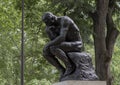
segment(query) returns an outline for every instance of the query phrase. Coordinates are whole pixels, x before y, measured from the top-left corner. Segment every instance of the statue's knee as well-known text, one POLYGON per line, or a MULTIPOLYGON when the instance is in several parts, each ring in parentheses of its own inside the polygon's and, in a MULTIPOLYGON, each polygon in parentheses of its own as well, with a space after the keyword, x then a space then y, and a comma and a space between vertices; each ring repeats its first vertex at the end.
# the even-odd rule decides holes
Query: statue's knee
POLYGON ((45 51, 43 51, 43 57, 47 57, 48 55, 49 54, 45 51))
POLYGON ((43 50, 44 53, 46 51, 46 47, 44 47, 43 50))
POLYGON ((50 50, 45 48, 44 50, 43 48, 43 55, 44 57, 48 57, 50 54, 50 50))
POLYGON ((56 47, 55 46, 51 46, 50 48, 50 52, 53 53, 55 53, 56 49, 56 47))
POLYGON ((55 47, 53 46, 50 47, 50 52, 53 52, 55 47))
POLYGON ((48 52, 50 49, 46 47, 44 47, 43 50, 43 52, 48 52))

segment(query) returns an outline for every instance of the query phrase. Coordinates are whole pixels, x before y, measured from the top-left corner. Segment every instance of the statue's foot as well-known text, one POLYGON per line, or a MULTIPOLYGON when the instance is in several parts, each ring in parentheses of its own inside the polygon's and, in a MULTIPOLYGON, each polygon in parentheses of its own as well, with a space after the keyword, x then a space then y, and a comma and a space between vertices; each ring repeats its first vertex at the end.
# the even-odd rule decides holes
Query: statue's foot
POLYGON ((71 67, 66 67, 66 70, 63 76, 65 76, 69 75, 75 71, 75 67, 73 66, 69 66, 71 67))

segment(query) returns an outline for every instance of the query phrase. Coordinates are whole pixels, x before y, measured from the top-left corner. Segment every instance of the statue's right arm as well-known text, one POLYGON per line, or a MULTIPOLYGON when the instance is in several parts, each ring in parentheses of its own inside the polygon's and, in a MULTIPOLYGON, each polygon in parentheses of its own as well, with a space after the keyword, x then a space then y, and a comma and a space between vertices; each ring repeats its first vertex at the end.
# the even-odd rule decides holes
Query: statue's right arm
POLYGON ((46 27, 46 30, 45 30, 47 34, 51 41, 52 40, 55 38, 55 37, 51 29, 49 28, 51 27, 46 27))
POLYGON ((70 24, 68 19, 64 18, 66 19, 63 18, 61 21, 60 35, 55 38, 55 39, 48 43, 50 44, 47 45, 51 46, 55 45, 59 45, 60 43, 64 42, 69 28, 69 24, 70 24))

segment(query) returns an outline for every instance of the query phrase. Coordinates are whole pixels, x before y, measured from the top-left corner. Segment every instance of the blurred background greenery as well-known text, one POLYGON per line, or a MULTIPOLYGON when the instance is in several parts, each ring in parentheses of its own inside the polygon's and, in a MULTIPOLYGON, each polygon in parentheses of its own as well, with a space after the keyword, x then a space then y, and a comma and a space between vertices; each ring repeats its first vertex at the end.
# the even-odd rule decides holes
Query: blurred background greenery
MULTIPOLYGON (((45 32, 44 27, 45 29, 45 25, 41 20, 41 16, 42 16, 44 12, 48 11, 52 12, 56 15, 61 16, 66 15, 72 18, 78 26, 80 30, 84 44, 85 51, 89 52, 92 55, 93 61, 94 64, 94 46, 92 34, 93 34, 92 19, 88 16, 88 12, 90 11, 94 11, 95 9, 95 1, 93 0, 42 0, 25 0, 25 21, 25 51, 25 73, 24 71, 25 79, 25 85, 50 85, 53 83, 58 81, 59 75, 58 71, 45 60, 42 55, 42 51, 43 47, 49 40, 46 35, 45 32)), ((21 1, 19 0, 0 0, 0 85, 20 85, 20 63, 21 37, 21 1)), ((120 85, 120 35, 117 40, 115 45, 114 50, 111 66, 111 70, 113 75, 114 83, 114 85, 120 85)), ((113 16, 115 24, 117 25, 118 30, 120 30, 120 12, 116 11, 113 16)))

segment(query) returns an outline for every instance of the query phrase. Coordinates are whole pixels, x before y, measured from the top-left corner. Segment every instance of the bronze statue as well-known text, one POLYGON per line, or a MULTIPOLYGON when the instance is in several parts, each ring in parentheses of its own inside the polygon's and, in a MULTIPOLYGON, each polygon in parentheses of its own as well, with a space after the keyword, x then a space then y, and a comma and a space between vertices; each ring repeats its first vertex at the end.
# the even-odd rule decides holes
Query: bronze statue
MULTIPOLYGON (((46 26, 46 32, 51 41, 46 44, 43 50, 43 55, 49 63, 56 67, 61 73, 61 77, 65 77, 70 75, 75 72, 76 68, 76 66, 75 62, 72 61, 69 55, 69 53, 74 52, 76 52, 81 53, 82 43, 83 45, 79 29, 72 19, 67 16, 64 16, 58 17, 54 15, 50 12, 46 12, 42 17, 42 20, 45 22, 46 26), (56 59, 59 58, 65 65, 65 67, 61 65, 59 61, 56 59)), ((65 80, 67 79, 62 79, 65 80)))

